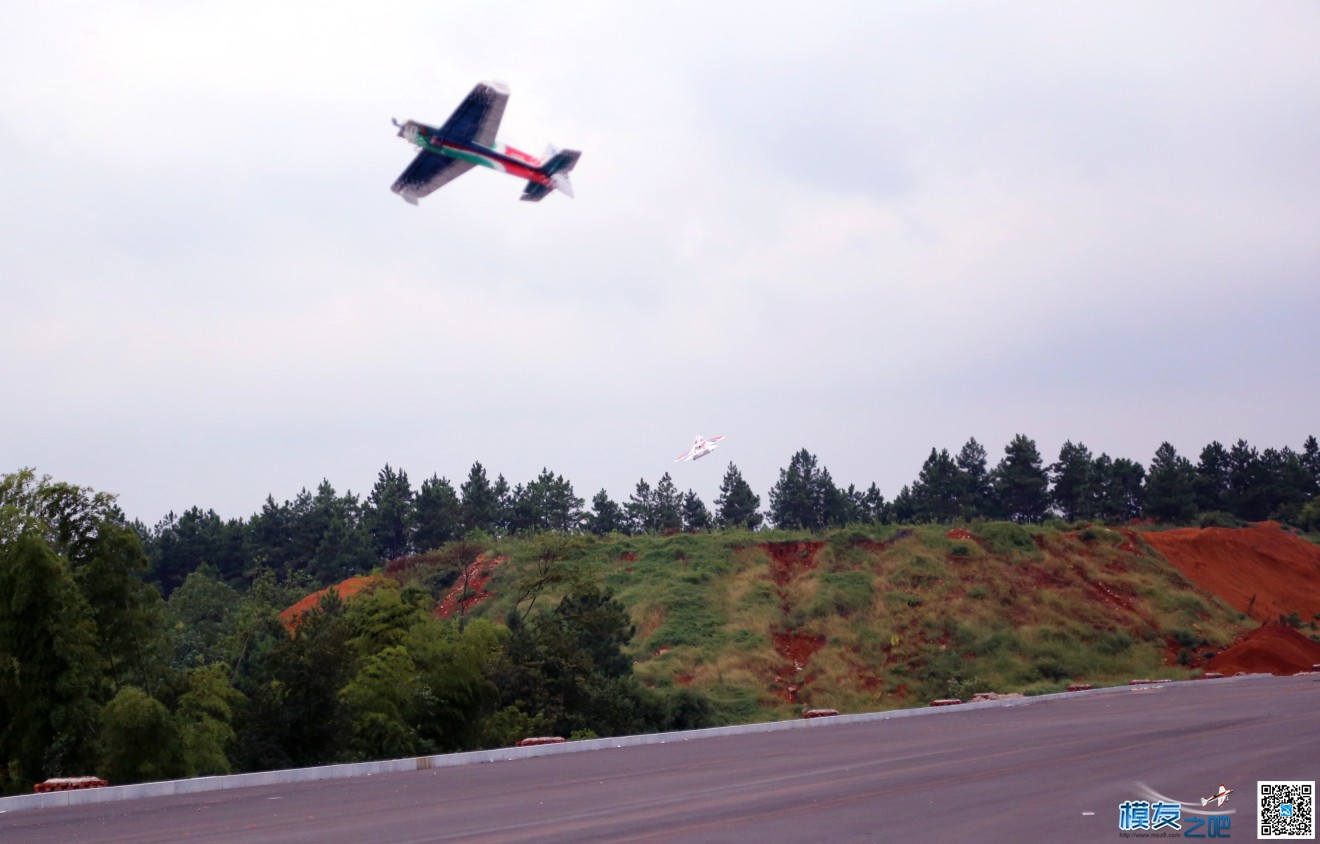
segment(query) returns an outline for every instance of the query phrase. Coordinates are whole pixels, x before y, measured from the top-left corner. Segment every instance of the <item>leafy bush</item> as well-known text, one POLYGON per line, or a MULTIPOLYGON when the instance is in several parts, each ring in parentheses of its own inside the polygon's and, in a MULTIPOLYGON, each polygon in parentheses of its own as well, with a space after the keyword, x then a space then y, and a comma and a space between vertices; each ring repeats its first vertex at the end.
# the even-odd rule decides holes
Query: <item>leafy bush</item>
POLYGON ((1244 526, 1245 522, 1228 513, 1220 511, 1210 511, 1201 514, 1197 520, 1197 526, 1203 528, 1214 527, 1235 528, 1244 526))
POLYGON ((1000 554, 1008 554, 1017 551, 1036 551, 1036 545, 1030 533, 1022 526, 1009 522, 989 522, 982 527, 979 534, 987 549, 993 553, 1000 554))

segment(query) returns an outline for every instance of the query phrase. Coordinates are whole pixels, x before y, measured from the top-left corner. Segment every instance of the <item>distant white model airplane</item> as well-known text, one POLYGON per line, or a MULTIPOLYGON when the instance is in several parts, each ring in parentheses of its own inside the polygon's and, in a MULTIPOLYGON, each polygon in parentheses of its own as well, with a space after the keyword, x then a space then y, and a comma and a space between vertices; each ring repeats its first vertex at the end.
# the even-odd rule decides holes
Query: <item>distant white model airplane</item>
POLYGON ((717 443, 725 438, 724 435, 720 435, 706 438, 698 434, 695 437, 693 445, 685 452, 676 459, 675 462, 680 462, 688 460, 696 460, 708 455, 715 450, 717 443))

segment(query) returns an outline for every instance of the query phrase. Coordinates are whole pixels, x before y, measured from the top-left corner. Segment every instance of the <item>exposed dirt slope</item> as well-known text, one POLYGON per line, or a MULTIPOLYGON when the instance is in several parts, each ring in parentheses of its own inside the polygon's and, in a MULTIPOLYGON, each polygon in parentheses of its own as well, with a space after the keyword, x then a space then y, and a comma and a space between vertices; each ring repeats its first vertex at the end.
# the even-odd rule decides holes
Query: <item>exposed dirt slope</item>
POLYGON ((1320 610, 1320 548, 1292 534, 1273 522, 1262 522, 1247 528, 1191 528, 1142 533, 1141 537, 1196 585, 1218 596, 1234 608, 1260 621, 1272 621, 1296 611, 1304 621, 1311 621, 1320 610))
POLYGON ((485 589, 495 569, 505 561, 505 557, 495 557, 485 554, 481 554, 461 572, 457 581, 438 603, 433 614, 439 618, 450 618, 456 613, 463 614, 474 606, 489 598, 491 594, 485 589))
POLYGON ((314 592, 280 613, 280 619, 290 631, 295 630, 301 616, 317 607, 322 599, 331 589, 335 589, 342 600, 348 600, 359 593, 387 580, 378 575, 353 576, 338 584, 314 592))
POLYGON ((1245 673, 1269 673, 1279 675, 1288 675, 1311 670, 1313 665, 1320 664, 1320 645, 1289 626, 1271 624, 1252 630, 1206 664, 1206 670, 1227 675, 1245 673))

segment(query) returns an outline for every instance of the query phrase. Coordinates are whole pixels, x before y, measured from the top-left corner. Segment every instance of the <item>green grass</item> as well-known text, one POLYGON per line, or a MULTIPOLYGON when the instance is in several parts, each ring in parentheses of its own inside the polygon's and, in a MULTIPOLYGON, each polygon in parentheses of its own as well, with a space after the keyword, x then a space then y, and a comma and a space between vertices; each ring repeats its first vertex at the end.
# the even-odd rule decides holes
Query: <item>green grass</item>
MULTIPOLYGON (((1126 683, 1132 677, 1187 677, 1194 671, 1176 660, 1227 646, 1248 622, 1217 599, 1198 590, 1143 542, 1134 552, 1119 531, 1082 525, 1024 526, 996 521, 967 524, 973 539, 948 539, 943 525, 848 528, 817 537, 800 531, 735 531, 693 535, 584 537, 573 540, 561 565, 564 579, 537 599, 535 612, 552 608, 574 581, 606 589, 627 607, 636 629, 629 649, 639 682, 660 689, 689 688, 710 698, 720 724, 797 716, 803 706, 828 706, 847 712, 920 705, 934 698, 984 691, 1047 694, 1077 680, 1099 685, 1126 683), (784 700, 794 667, 777 651, 771 634, 788 630, 826 642, 795 678, 805 680, 795 705, 784 700), (766 542, 821 542, 812 568, 799 567, 785 585, 773 582, 766 542)), ((490 541, 490 551, 507 558, 488 586, 493 596, 474 607, 469 616, 503 621, 545 541, 518 537, 490 541)))

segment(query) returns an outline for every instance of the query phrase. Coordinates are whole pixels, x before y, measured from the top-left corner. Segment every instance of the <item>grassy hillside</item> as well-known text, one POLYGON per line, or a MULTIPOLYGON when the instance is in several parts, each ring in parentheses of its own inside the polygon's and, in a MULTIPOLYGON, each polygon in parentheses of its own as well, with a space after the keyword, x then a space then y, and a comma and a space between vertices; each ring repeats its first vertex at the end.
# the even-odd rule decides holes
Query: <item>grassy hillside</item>
MULTIPOLYGON (((830 707, 845 712, 901 707, 983 691, 1041 693, 1063 690, 1070 682, 1121 683, 1134 677, 1182 678, 1252 625, 1242 614, 1195 586, 1132 532, 1090 527, 1079 532, 1002 523, 979 523, 962 530, 935 526, 840 531, 823 536, 780 532, 691 534, 668 536, 501 539, 485 544, 492 556, 505 558, 476 589, 469 585, 470 615, 503 620, 532 581, 551 581, 534 604, 536 612, 556 601, 566 577, 600 584, 627 606, 637 630, 630 647, 638 679, 654 687, 685 686, 710 696, 725 722, 794 717, 805 707, 830 707)), ((426 581, 425 566, 409 569, 410 579, 426 581)))

